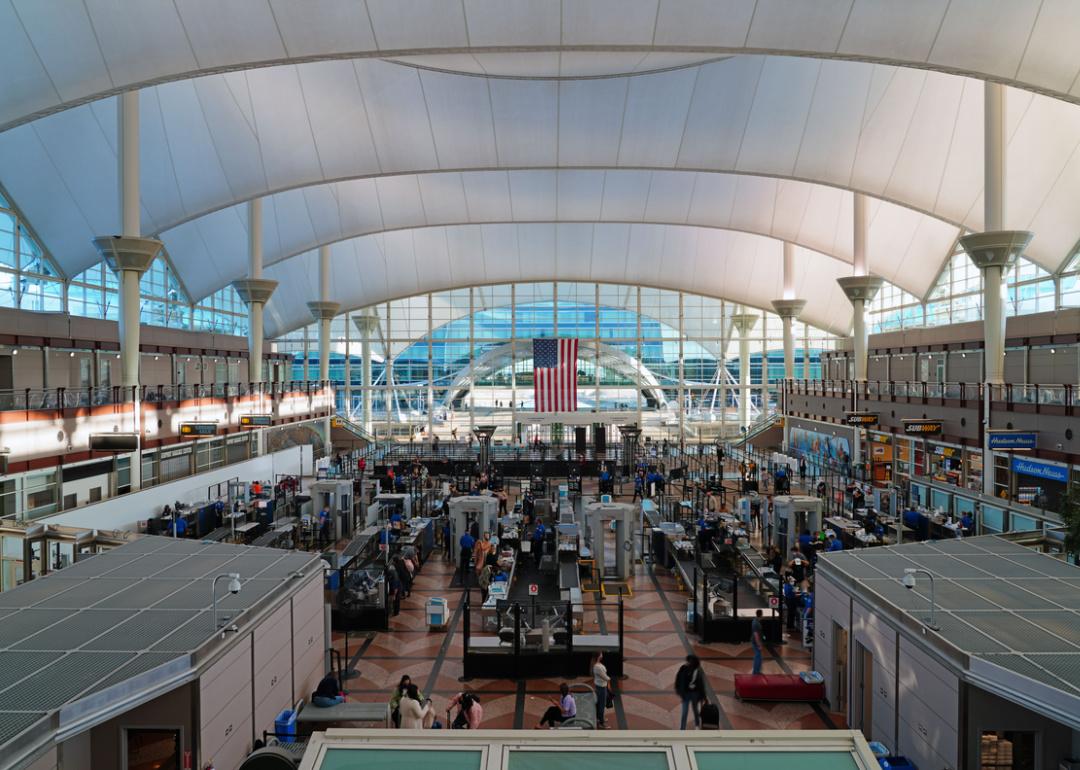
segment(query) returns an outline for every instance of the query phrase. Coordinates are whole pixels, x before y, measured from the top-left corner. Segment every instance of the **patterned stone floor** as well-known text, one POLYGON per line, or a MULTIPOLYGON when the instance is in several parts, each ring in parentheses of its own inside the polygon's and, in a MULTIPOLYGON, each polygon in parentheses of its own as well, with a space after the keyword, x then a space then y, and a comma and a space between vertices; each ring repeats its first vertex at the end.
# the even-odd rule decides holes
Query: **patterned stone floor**
MULTIPOLYGON (((633 596, 625 600, 625 678, 617 683, 614 716, 608 716, 609 727, 634 730, 679 729, 680 701, 673 691, 674 674, 691 651, 702 659, 711 698, 721 707, 721 726, 736 729, 823 729, 843 726, 843 717, 807 704, 747 703, 734 697, 733 675, 752 671, 752 651, 749 644, 702 644, 682 630, 687 594, 678 591, 674 578, 664 569, 640 568, 632 583, 633 596)), ((463 597, 460 589, 448 589, 453 569, 434 554, 415 579, 413 595, 403 601, 400 615, 392 618, 390 631, 347 635, 335 632, 335 646, 348 656, 359 675, 345 683, 352 699, 366 701, 385 700, 402 675, 408 673, 443 714, 447 700, 466 686, 481 696, 485 728, 533 728, 562 680, 534 679, 519 681, 483 678, 462 682, 462 640, 456 611, 463 597), (447 632, 428 632, 423 606, 432 595, 447 598, 453 620, 447 632)), ((796 672, 810 668, 810 654, 794 641, 770 650, 763 669, 766 673, 796 672)), ((610 599, 586 609, 586 631, 590 630, 588 617, 595 614, 592 629, 599 628, 601 611, 613 629, 617 618, 616 602, 610 599)))

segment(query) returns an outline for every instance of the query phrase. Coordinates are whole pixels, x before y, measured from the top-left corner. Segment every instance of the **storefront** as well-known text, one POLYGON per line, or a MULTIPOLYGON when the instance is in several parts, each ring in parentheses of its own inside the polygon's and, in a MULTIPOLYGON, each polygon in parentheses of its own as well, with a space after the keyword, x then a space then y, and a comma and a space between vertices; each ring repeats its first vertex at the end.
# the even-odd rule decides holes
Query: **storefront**
POLYGON ((958 486, 964 486, 963 447, 935 442, 928 442, 929 474, 934 480, 958 486))
POLYGON ((1023 456, 1012 455, 1010 463, 1012 474, 1012 499, 1019 503, 1042 509, 1059 510, 1062 499, 1066 493, 1069 479, 1069 465, 1040 460, 1023 456))
POLYGON ((893 479, 894 445, 894 438, 892 434, 873 431, 867 431, 868 454, 870 465, 870 479, 875 485, 884 486, 890 485, 893 479))

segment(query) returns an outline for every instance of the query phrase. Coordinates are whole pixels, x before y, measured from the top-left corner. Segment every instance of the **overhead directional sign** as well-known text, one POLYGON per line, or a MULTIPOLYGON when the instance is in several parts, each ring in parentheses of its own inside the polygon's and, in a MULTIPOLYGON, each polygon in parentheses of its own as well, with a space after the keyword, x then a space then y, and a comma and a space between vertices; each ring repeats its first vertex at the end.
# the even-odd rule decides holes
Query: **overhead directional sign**
POLYGON ((180 424, 180 436, 185 437, 190 437, 213 436, 217 434, 217 422, 185 422, 180 424))
POLYGON ((247 428, 268 427, 272 426, 273 416, 269 414, 249 414, 240 416, 240 427, 247 428))
POLYGON ((925 436, 940 435, 942 432, 942 420, 938 419, 903 419, 904 433, 908 435, 918 435, 925 436))
POLYGON ((845 423, 850 426, 867 427, 878 426, 879 418, 879 413, 863 412, 847 412, 845 415, 845 423))
POLYGON ((991 450, 1024 451, 1033 450, 1037 447, 1038 433, 1033 431, 991 430, 988 433, 988 445, 991 450))

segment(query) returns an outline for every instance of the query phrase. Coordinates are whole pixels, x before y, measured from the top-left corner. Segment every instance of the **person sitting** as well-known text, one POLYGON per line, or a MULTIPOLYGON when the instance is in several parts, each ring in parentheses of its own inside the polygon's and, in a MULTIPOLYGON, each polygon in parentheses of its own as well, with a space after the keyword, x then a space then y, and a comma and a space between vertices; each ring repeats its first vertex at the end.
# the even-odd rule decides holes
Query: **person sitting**
POLYGON ((546 710, 536 729, 542 729, 547 726, 552 728, 576 716, 576 702, 567 684, 563 683, 559 688, 560 697, 557 703, 553 701, 553 705, 546 710))
POLYGON ((406 689, 405 696, 399 701, 400 729, 426 729, 431 727, 434 721, 434 712, 430 698, 424 700, 415 684, 409 683, 406 689))
POLYGON ((448 720, 451 729, 479 729, 483 716, 483 710, 477 697, 468 691, 455 695, 450 702, 447 709, 448 720), (451 722, 449 715, 454 707, 458 707, 458 714, 451 722))
POLYGON ((336 677, 330 672, 320 682, 311 697, 311 702, 313 706, 321 708, 327 708, 344 702, 345 698, 341 691, 341 687, 336 677))
MULTIPOLYGON (((396 727, 400 727, 400 706, 402 699, 406 697, 409 687, 413 684, 410 676, 406 674, 401 677, 398 684, 392 692, 389 702, 392 724, 396 727)), ((417 691, 420 701, 424 700, 423 692, 417 691)))
POLYGON ((827 535, 828 542, 827 549, 828 552, 840 551, 844 548, 842 543, 833 530, 828 530, 827 535))

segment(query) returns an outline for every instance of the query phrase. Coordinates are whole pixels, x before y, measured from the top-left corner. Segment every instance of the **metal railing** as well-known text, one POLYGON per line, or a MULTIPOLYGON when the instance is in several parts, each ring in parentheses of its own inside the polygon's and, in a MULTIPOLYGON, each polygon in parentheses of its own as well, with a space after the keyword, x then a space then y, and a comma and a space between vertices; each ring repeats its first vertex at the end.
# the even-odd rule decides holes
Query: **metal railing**
MULTIPOLYGON (((861 400, 877 400, 914 399, 930 401, 981 401, 985 386, 981 383, 866 380, 861 382, 849 380, 788 380, 783 385, 786 394, 850 399, 855 395, 861 400)), ((1078 386, 1067 384, 1004 384, 988 386, 993 405, 1004 404, 1007 408, 1018 405, 1049 406, 1072 408, 1080 401, 1078 386)))
POLYGON ((53 410, 132 403, 137 393, 141 401, 153 403, 168 403, 207 398, 225 399, 252 396, 266 396, 276 400, 288 396, 304 395, 308 398, 331 386, 329 381, 291 381, 287 382, 180 384, 145 385, 133 387, 107 386, 69 388, 30 388, 14 390, 0 390, 0 411, 53 410))

